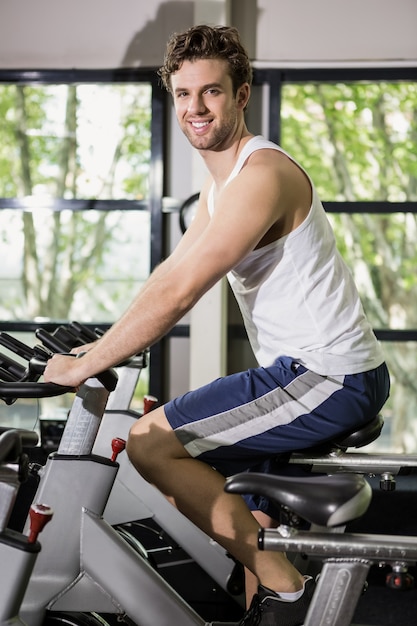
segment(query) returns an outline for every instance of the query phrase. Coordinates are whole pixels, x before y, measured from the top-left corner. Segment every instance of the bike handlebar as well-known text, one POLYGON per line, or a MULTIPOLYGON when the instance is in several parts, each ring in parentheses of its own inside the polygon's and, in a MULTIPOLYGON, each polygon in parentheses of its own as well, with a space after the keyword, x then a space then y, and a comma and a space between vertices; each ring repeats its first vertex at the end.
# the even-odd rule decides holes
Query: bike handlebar
MULTIPOLYGON (((0 333, 0 344, 29 362, 27 368, 0 353, 0 377, 4 382, 0 383, 0 399, 11 405, 18 397, 25 398, 37 398, 57 396, 75 390, 71 387, 62 386, 51 383, 37 383, 38 380, 43 373, 47 360, 55 353, 68 354, 72 347, 56 336, 39 327, 35 332, 36 337, 42 341, 43 345, 37 345, 33 349, 6 333, 0 333)), ((118 375, 114 370, 109 369, 95 375, 95 377, 110 393, 115 389, 118 381, 118 375)), ((73 322, 72 327, 74 332, 82 332, 86 337, 86 326, 73 322)), ((71 338, 71 330, 66 333, 71 338)))
POLYGON ((15 429, 0 427, 0 464, 7 463, 15 463, 20 460, 22 453, 22 446, 35 446, 38 441, 38 437, 35 432, 23 429, 15 429))
POLYGON ((54 384, 56 383, 35 382, 8 381, 4 382, 0 381, 0 397, 4 400, 10 399, 14 400, 17 398, 42 398, 58 396, 69 392, 73 392, 75 388, 54 384))
POLYGON ((14 337, 7 334, 8 333, 0 332, 0 344, 2 345, 12 352, 20 356, 24 359, 28 361, 33 357, 34 353, 34 349, 28 346, 20 341, 14 337))
MULTIPOLYGON (((6 442, 10 436, 16 440, 20 440, 23 447, 34 447, 38 444, 39 440, 38 434, 34 431, 26 429, 14 428, 7 426, 0 426, 0 442, 1 440, 0 448, 4 450, 4 446, 10 445, 6 442), (8 435, 4 438, 3 437, 4 433, 9 433, 12 430, 14 434, 12 436, 8 435)), ((3 455, 0 453, 0 459, 3 459, 3 455)))

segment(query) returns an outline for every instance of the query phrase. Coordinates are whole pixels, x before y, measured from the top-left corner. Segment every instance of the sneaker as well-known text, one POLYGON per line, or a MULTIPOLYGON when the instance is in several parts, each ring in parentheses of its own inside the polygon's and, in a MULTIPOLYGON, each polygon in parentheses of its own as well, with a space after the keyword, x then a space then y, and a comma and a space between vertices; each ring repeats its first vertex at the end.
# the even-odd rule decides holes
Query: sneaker
POLYGON ((261 585, 258 588, 258 593, 254 595, 250 606, 238 626, 302 626, 312 597, 315 589, 315 581, 309 577, 306 580, 303 595, 297 600, 293 602, 284 601, 280 598, 279 594, 261 585))

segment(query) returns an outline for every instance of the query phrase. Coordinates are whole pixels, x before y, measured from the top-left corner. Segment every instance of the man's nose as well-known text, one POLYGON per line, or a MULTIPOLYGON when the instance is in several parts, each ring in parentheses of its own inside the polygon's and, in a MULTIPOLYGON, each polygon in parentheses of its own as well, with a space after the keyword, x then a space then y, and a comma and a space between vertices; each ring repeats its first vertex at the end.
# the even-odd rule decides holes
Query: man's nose
POLYGON ((206 109, 206 105, 205 105, 203 97, 200 95, 195 95, 190 98, 188 108, 188 112, 193 113, 201 113, 205 111, 206 109))

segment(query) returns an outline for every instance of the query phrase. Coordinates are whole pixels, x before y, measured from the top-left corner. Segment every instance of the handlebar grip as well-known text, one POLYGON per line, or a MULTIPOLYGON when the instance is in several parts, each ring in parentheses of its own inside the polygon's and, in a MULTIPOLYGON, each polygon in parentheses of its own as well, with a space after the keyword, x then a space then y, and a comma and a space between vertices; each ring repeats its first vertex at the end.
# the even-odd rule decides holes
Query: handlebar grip
POLYGON ((24 429, 16 429, 8 427, 4 427, 0 426, 0 440, 4 433, 11 431, 11 430, 18 434, 22 443, 22 447, 34 447, 38 444, 39 440, 39 436, 35 431, 24 429))
POLYGON ((55 337, 69 347, 67 349, 71 349, 77 346, 81 346, 84 342, 80 340, 80 339, 68 326, 68 328, 64 326, 60 326, 54 331, 53 336, 55 337))
POLYGON ((76 321, 74 321, 69 324, 69 328, 74 331, 79 338, 86 343, 89 343, 95 341, 99 338, 96 333, 86 326, 76 321))
POLYGON ((17 339, 11 336, 4 332, 0 332, 0 344, 2 345, 14 353, 28 361, 31 359, 34 353, 33 349, 28 346, 17 339))
POLYGON ((35 332, 36 337, 48 348, 55 353, 67 353, 69 349, 69 346, 53 335, 44 329, 38 328, 35 332))
POLYGON ((20 437, 17 431, 13 429, 9 429, 0 436, 0 463, 15 463, 19 458, 22 453, 22 442, 20 437))
POLYGON ((74 388, 65 386, 58 385, 54 383, 22 382, 13 382, 0 382, 0 398, 4 400, 14 400, 17 398, 38 398, 53 397, 65 394, 65 393, 74 392, 74 388))
POLYGON ((19 380, 25 375, 26 369, 20 364, 5 355, 0 353, 0 369, 2 373, 1 377, 6 376, 6 380, 19 380))
POLYGON ((95 375, 95 376, 108 391, 111 392, 116 388, 118 380, 118 376, 113 370, 109 369, 102 372, 95 375))
POLYGON ((16 379, 16 377, 10 374, 10 372, 6 369, 0 366, 0 380, 5 381, 15 381, 16 379))

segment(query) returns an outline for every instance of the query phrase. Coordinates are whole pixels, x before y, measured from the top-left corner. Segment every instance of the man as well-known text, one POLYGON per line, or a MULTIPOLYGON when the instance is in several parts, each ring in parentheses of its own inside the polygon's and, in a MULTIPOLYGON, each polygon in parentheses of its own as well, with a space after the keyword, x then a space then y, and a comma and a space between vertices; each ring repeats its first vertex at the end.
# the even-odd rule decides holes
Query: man
POLYGON ((268 520, 268 503, 261 503, 224 492, 224 476, 248 469, 268 469, 269 460, 282 451, 307 447, 367 422, 380 410, 389 393, 389 380, 382 353, 365 317, 352 278, 335 247, 334 236, 310 178, 280 147, 250 133, 245 124, 244 113, 250 97, 251 67, 235 28, 198 26, 171 37, 160 74, 165 87, 171 92, 179 125, 204 160, 210 175, 200 194, 198 212, 176 249, 152 274, 122 318, 78 360, 55 355, 46 367, 45 380, 74 386, 159 341, 216 281, 227 275, 237 299, 259 368, 228 376, 166 404, 137 421, 126 444, 129 458, 143 477, 158 487, 183 513, 249 569, 261 584, 241 625, 302 624, 314 589, 314 581, 303 577, 281 553, 257 550, 258 521, 268 520))

